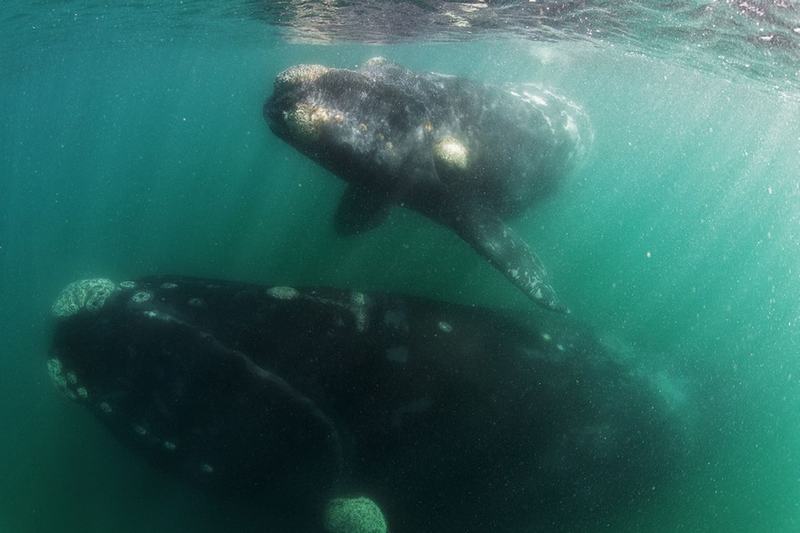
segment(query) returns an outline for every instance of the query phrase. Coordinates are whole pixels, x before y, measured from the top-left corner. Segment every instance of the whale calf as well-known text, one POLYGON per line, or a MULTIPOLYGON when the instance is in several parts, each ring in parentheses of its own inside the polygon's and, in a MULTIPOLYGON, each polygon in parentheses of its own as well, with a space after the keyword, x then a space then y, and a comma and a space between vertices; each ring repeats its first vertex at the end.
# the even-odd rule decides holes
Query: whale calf
POLYGON ((281 72, 275 80, 273 91, 263 106, 263 116, 275 134, 349 183, 335 216, 336 229, 350 235, 380 225, 393 205, 408 207, 453 230, 530 298, 548 309, 564 310, 551 285, 546 269, 524 240, 505 224, 505 220, 518 214, 555 189, 562 177, 582 158, 592 138, 592 130, 581 108, 563 97, 528 84, 492 86, 467 79, 433 73, 417 73, 382 58, 373 58, 356 70, 330 68, 320 65, 298 65, 281 72))
MULTIPOLYGON (((567 316, 551 313, 526 313, 525 322, 499 311, 407 296, 325 288, 269 286, 174 276, 157 276, 116 283, 106 279, 84 280, 69 285, 55 302, 52 348, 46 366, 57 389, 92 412, 119 440, 158 467, 211 490, 253 496, 291 510, 297 517, 314 517, 331 497, 368 497, 383 509, 391 531, 401 533, 542 530, 599 524, 648 502, 680 471, 684 436, 682 416, 662 394, 662 387, 622 361, 567 316)), ((317 531, 314 523, 296 527, 293 531, 317 531)))

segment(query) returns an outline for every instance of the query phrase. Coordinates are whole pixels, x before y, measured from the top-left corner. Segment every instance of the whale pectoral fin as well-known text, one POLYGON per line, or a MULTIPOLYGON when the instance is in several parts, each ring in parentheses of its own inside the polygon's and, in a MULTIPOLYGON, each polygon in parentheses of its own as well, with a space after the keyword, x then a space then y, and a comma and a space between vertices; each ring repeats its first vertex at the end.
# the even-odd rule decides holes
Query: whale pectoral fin
POLYGON ((335 215, 334 224, 337 233, 344 235, 351 235, 361 233, 377 227, 388 217, 391 205, 390 201, 378 192, 365 187, 350 184, 347 188, 340 202, 335 215))
POLYGON ((551 286, 547 272, 543 264, 532 251, 526 242, 522 239, 495 214, 482 209, 477 209, 466 213, 462 212, 450 219, 449 224, 466 241, 514 284, 538 304, 548 309, 561 312, 568 312, 567 308, 560 303, 554 290, 551 286))

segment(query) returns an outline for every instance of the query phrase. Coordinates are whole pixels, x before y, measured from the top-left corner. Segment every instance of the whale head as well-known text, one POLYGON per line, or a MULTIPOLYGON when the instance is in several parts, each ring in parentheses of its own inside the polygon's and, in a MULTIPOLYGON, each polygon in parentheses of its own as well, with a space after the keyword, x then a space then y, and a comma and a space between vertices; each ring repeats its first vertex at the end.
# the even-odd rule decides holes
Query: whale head
MULTIPOLYGON (((256 489, 278 494, 306 495, 320 499, 338 474, 340 455, 336 429, 313 402, 280 376, 260 366, 249 356, 224 340, 211 325, 219 315, 209 303, 226 290, 221 286, 180 277, 157 277, 117 283, 105 278, 79 280, 66 286, 52 307, 52 342, 45 368, 57 390, 95 415, 120 441, 163 470, 175 472, 187 480, 210 489, 244 493, 256 489)), ((286 288, 277 297, 286 299, 286 288)))
POLYGON ((406 175, 410 172, 425 172, 427 161, 420 162, 410 156, 420 152, 418 148, 426 139, 424 106, 404 92, 402 86, 379 79, 363 71, 330 68, 320 65, 296 65, 285 70, 276 77, 272 94, 264 104, 263 115, 271 130, 280 138, 349 182, 370 181, 369 185, 376 185, 375 181, 393 182, 401 175, 406 175))

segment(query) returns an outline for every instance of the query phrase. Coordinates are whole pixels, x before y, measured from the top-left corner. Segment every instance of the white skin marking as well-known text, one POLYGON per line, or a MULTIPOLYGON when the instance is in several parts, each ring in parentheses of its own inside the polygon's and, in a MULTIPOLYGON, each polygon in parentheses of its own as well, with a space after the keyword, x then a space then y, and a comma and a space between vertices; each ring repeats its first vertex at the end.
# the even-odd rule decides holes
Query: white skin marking
POLYGON ((152 294, 147 291, 139 291, 132 296, 131 299, 134 303, 143 303, 148 301, 152 299, 152 294))
POLYGON ((367 324, 366 300, 366 296, 361 292, 354 292, 351 297, 352 306, 351 307, 354 317, 357 331, 361 332, 365 331, 367 324))
POLYGON ((271 288, 267 290, 267 294, 272 297, 277 299, 284 300, 291 300, 299 296, 300 293, 295 288, 284 286, 277 286, 271 288))

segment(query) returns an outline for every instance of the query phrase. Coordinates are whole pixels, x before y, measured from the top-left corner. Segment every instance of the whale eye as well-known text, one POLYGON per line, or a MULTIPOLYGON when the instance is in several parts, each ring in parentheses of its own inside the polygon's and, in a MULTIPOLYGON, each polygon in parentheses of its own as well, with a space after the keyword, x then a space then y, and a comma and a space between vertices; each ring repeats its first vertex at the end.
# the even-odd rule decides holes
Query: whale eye
POLYGON ((448 168, 456 170, 465 170, 469 165, 468 148, 456 138, 448 136, 440 140, 434 147, 434 154, 438 162, 448 168))

